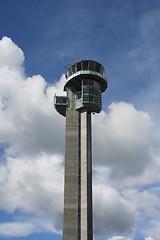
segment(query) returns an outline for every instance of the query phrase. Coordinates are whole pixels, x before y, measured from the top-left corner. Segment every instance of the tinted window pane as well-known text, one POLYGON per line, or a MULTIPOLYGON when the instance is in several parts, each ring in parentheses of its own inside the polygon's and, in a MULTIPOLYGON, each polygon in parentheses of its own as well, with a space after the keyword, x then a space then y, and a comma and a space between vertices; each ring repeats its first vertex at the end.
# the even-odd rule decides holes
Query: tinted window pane
POLYGON ((100 69, 101 65, 97 63, 96 66, 96 71, 100 73, 100 69))
POLYGON ((95 62, 91 61, 89 63, 89 68, 91 71, 95 71, 95 62))
POLYGON ((93 94, 94 93, 94 89, 92 88, 89 89, 89 94, 93 94))
POLYGON ((83 101, 86 102, 88 102, 88 95, 84 95, 83 97, 83 101))
POLYGON ((93 80, 89 80, 89 85, 93 86, 93 80))
POLYGON ((81 62, 78 62, 77 65, 77 71, 80 71, 81 69, 81 62))
POLYGON ((89 101, 92 102, 93 102, 93 96, 91 95, 89 95, 89 101))
POLYGON ((78 93, 77 91, 76 98, 77 100, 81 98, 81 91, 79 91, 78 93))
POLYGON ((69 71, 69 76, 72 75, 72 68, 70 66, 69 71))
POLYGON ((84 79, 86 80, 83 80, 83 85, 88 85, 88 79, 84 79))
POLYGON ((76 65, 74 65, 76 64, 72 65, 72 72, 75 73, 76 71, 76 65))
POLYGON ((88 87, 86 88, 85 86, 83 89, 83 93, 88 93, 89 91, 88 87))
POLYGON ((67 98, 66 97, 62 97, 62 103, 66 103, 67 102, 67 98))
POLYGON ((87 70, 88 68, 88 61, 82 61, 83 69, 83 70, 87 70))
POLYGON ((101 74, 104 75, 105 71, 103 67, 104 66, 101 66, 100 71, 101 74))

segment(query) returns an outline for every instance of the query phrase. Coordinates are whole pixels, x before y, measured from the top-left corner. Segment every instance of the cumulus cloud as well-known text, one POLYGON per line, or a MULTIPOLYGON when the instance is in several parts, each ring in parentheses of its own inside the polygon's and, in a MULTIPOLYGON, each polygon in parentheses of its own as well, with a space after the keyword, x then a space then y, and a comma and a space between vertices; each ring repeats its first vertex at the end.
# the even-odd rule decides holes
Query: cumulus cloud
POLYGON ((14 212, 17 208, 21 208, 22 210, 39 214, 52 214, 56 211, 61 211, 62 205, 62 192, 63 176, 63 172, 61 164, 62 158, 59 156, 49 156, 44 154, 36 158, 10 158, 6 160, 5 165, 2 163, 0 166, 0 171, 1 175, 0 180, 0 192, 1 196, 0 207, 1 209, 5 209, 10 212, 14 212))
MULTIPOLYGON (((0 170, 0 190, 1 196, 0 205, 0 209, 12 213, 20 208, 23 212, 30 213, 46 218, 51 218, 54 223, 54 229, 58 230, 62 228, 63 182, 63 169, 64 129, 64 119, 57 114, 53 106, 53 102, 54 94, 63 92, 61 86, 65 81, 64 74, 61 78, 54 86, 48 86, 44 78, 39 75, 28 77, 24 75, 23 69, 24 55, 22 51, 11 39, 4 37, 0 42, 0 117, 1 121, 0 130, 0 143, 6 146, 4 156, 1 155, 0 170)), ((27 224, 20 226, 17 222, 14 226, 15 232, 18 227, 23 230, 22 232, 27 235, 33 227, 27 224)), ((7 225, 0 226, 5 231, 7 225)), ((0 232, 3 236, 6 234, 1 230, 0 232)))
POLYGON ((155 240, 151 237, 146 237, 145 240, 155 240))
POLYGON ((1 41, 0 39, 0 67, 8 67, 12 69, 17 68, 20 70, 21 67, 23 67, 22 65, 24 61, 24 55, 21 49, 17 47, 17 46, 11 39, 7 37, 3 37, 1 41))
POLYGON ((112 236, 114 237, 107 239, 110 240, 131 240, 131 239, 126 237, 120 236, 112 236))
POLYGON ((149 153, 151 143, 150 140, 151 140, 150 135, 152 123, 150 118, 148 114, 144 112, 136 110, 134 106, 130 104, 123 102, 118 103, 113 103, 108 107, 109 111, 108 113, 103 112, 95 117, 94 121, 93 132, 94 144, 96 148, 94 152, 95 164, 97 165, 110 166, 112 170, 111 173, 114 178, 130 175, 136 175, 140 174, 148 163, 150 158, 150 151, 149 153))
MULTIPOLYGON (((0 117, 1 121, 0 130, 0 142, 3 146, 4 154, 0 156, 0 209, 9 213, 14 213, 18 208, 25 214, 31 214, 30 222, 24 218, 22 222, 18 221, 0 224, 0 235, 7 236, 26 236, 37 231, 49 231, 60 232, 62 228, 63 194, 63 179, 65 119, 57 113, 53 107, 53 98, 55 93, 60 94, 66 94, 62 91, 65 79, 63 74, 60 80, 49 86, 41 75, 37 75, 30 77, 26 77, 24 73, 24 55, 22 51, 11 39, 4 37, 0 42, 0 117), (36 220, 41 218, 41 222, 36 220), (7 227, 11 230, 7 232, 7 227)), ((150 213, 149 217, 153 216, 153 211, 157 210, 146 203, 151 200, 156 207, 158 199, 154 193, 149 191, 141 193, 132 189, 140 183, 142 185, 152 183, 159 180, 159 175, 156 167, 158 163, 152 164, 150 151, 152 142, 151 139, 152 122, 150 116, 145 112, 136 109, 133 105, 123 102, 119 103, 112 103, 108 108, 108 112, 103 112, 93 117, 93 129, 94 167, 93 171, 94 179, 94 216, 95 234, 100 236, 109 234, 114 236, 112 240, 122 239, 127 240, 127 238, 118 236, 132 233, 138 212, 142 207, 139 202, 145 202, 143 210, 150 208, 150 213)))
POLYGON ((62 157, 54 155, 55 156, 49 156, 45 154, 34 159, 28 158, 17 158, 15 159, 11 158, 7 159, 5 165, 3 164, 0 165, 0 193, 1 197, 0 204, 0 208, 8 212, 13 213, 17 209, 21 209, 25 213, 30 213, 45 219, 45 218, 50 219, 54 224, 56 231, 60 231, 62 227, 62 217, 63 195, 63 170, 61 165, 62 157))
POLYGON ((10 222, 12 223, 1 223, 0 226, 0 235, 4 236, 5 237, 10 237, 8 236, 17 237, 21 237, 31 235, 29 234, 33 233, 33 231, 34 229, 32 224, 28 223, 21 223, 21 222, 14 223, 10 222))
MULTIPOLYGON (((53 107, 53 99, 55 92, 63 91, 58 88, 65 81, 64 75, 59 82, 53 86, 48 86, 44 78, 39 75, 26 78, 19 70, 19 66, 23 66, 22 52, 11 40, 5 37, 1 41, 0 45, 1 54, 8 52, 5 59, 5 67, 1 63, 0 72, 0 117, 1 121, 0 132, 0 142, 8 143, 10 147, 8 151, 13 154, 18 151, 28 154, 35 154, 42 151, 47 151, 51 153, 61 151, 62 147, 64 148, 64 119, 56 113, 53 107), (16 62, 13 70, 10 66, 12 62, 16 62), (14 54, 20 60, 14 60, 14 54), (7 59, 12 59, 11 63, 8 63, 7 59)), ((2 63, 3 58, 1 60, 2 63)))
POLYGON ((134 205, 130 202, 126 200, 114 189, 109 186, 105 185, 98 185, 98 184, 94 186, 94 198, 95 220, 95 234, 98 235, 103 235, 116 233, 119 234, 127 232, 127 233, 131 233, 133 229, 132 229, 134 225, 135 212, 134 205))
POLYGON ((0 235, 4 237, 24 237, 28 236, 33 233, 38 232, 45 232, 45 231, 49 232, 53 232, 54 230, 54 226, 49 223, 42 222, 38 219, 36 220, 30 220, 29 222, 25 221, 24 222, 22 221, 4 223, 0 223, 0 235))

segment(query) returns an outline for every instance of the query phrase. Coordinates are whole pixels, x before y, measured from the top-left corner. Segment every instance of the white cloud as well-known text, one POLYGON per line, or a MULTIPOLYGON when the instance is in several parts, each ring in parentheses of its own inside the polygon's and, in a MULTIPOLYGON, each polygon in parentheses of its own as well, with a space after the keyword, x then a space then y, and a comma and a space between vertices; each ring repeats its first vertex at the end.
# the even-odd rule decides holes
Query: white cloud
POLYGON ((7 237, 25 237, 36 232, 43 232, 47 231, 48 232, 52 232, 55 230, 53 224, 51 224, 47 222, 42 222, 38 219, 34 220, 30 220, 29 222, 25 221, 23 222, 22 218, 21 221, 12 222, 4 223, 0 223, 0 236, 7 237))
POLYGON ((123 192, 123 196, 133 203, 136 206, 138 215, 139 215, 139 218, 143 219, 148 218, 153 219, 158 221, 160 220, 159 201, 159 196, 157 195, 157 191, 156 193, 152 192, 152 186, 150 190, 150 187, 149 189, 140 191, 135 189, 129 190, 127 190, 123 192), (141 211, 138 211, 139 210, 141 211))
POLYGON ((98 235, 114 234, 115 233, 122 234, 126 232, 127 233, 131 233, 133 229, 135 217, 135 212, 134 205, 129 201, 125 200, 119 193, 119 192, 109 186, 105 185, 101 185, 95 184, 94 189, 94 198, 95 220, 95 234, 98 235))
POLYGON ((14 53, 18 57, 19 51, 23 55, 21 50, 9 39, 5 37, 0 42, 2 56, 8 48, 8 54, 5 60, 5 66, 0 66, 0 117, 1 121, 0 130, 0 142, 4 142, 10 144, 9 153, 13 154, 17 151, 28 154, 35 154, 39 152, 46 151, 52 153, 56 151, 60 153, 64 147, 64 118, 57 114, 53 106, 53 100, 55 92, 61 93, 63 91, 58 89, 65 81, 64 75, 55 86, 48 86, 44 79, 40 75, 26 78, 18 68, 23 65, 22 56, 19 61, 15 60, 16 63, 14 68, 10 67, 7 59, 13 59, 14 63, 14 53), (13 47, 14 51, 11 51, 13 47))
POLYGON ((146 240, 155 240, 151 237, 147 237, 147 238, 144 239, 146 240))
POLYGON ((110 166, 112 170, 111 173, 114 178, 122 177, 129 175, 136 175, 140 174, 144 170, 150 159, 150 152, 149 152, 151 144, 151 135, 150 137, 152 123, 150 118, 148 114, 144 112, 136 110, 135 107, 127 103, 122 102, 118 103, 112 103, 109 107, 109 113, 102 112, 94 118, 93 133, 94 144, 96 147, 94 154, 95 164, 97 165, 110 166))
POLYGON ((0 208, 5 210, 9 212, 13 212, 19 208, 26 212, 30 212, 37 215, 48 216, 54 216, 56 217, 61 214, 62 210, 63 200, 63 171, 61 163, 63 158, 55 155, 51 156, 44 154, 36 158, 15 158, 17 159, 10 158, 7 160, 5 165, 1 164, 0 169, 0 193, 1 197, 0 204, 0 208))
POLYGON ((20 237, 27 236, 34 232, 34 230, 33 225, 29 223, 24 223, 18 222, 14 223, 12 222, 10 223, 0 223, 0 235, 6 237, 20 237))
POLYGON ((110 240, 131 240, 131 239, 126 237, 120 236, 112 236, 114 237, 107 239, 110 240))
POLYGON ((11 39, 7 37, 3 37, 1 41, 0 39, 0 68, 6 69, 4 68, 7 67, 13 70, 16 69, 18 69, 20 71, 24 70, 23 69, 22 63, 24 62, 24 55, 21 49, 17 47, 17 45, 13 43, 11 39))
MULTIPOLYGON (((7 236, 26 236, 35 231, 61 231, 62 227, 63 195, 63 168, 65 129, 65 119, 57 113, 53 107, 53 98, 55 93, 60 94, 65 94, 62 91, 65 79, 63 74, 60 80, 53 85, 48 85, 43 77, 39 75, 30 77, 26 77, 23 70, 24 54, 9 38, 5 37, 0 41, 0 123, 0 144, 6 143, 6 147, 5 152, 0 163, 0 209, 12 213, 18 208, 24 213, 30 213, 34 214, 35 218, 41 218, 41 222, 25 221, 23 224, 19 222, 5 223, 0 223, 0 235, 7 236), (47 225, 43 225, 47 220, 47 225), (10 228, 7 234, 7 228, 10 228)), ((152 130, 152 122, 150 116, 145 112, 138 110, 132 105, 128 103, 121 102, 119 103, 112 103, 109 107, 107 113, 103 112, 93 117, 93 121, 94 175, 94 206, 95 234, 100 235, 114 234, 123 235, 126 233, 131 234, 134 226, 137 213, 142 206, 147 217, 146 209, 150 209, 148 217, 155 217, 158 212, 153 212, 156 208, 158 200, 157 194, 150 191, 141 193, 133 188, 159 181, 158 162, 150 159, 156 156, 150 153, 153 143, 151 134, 152 130)), ((111 239, 118 239, 128 240, 124 237, 116 236, 111 239)))
POLYGON ((145 240, 155 240, 151 237, 146 237, 145 240))

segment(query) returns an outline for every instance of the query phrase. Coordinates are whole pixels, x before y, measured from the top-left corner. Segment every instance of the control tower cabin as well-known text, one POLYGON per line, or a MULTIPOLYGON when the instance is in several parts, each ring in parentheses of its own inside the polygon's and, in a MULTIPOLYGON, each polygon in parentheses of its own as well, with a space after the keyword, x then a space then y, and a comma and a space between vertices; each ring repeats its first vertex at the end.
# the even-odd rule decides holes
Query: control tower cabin
POLYGON ((68 67, 66 74, 66 82, 64 86, 64 90, 68 94, 65 96, 55 96, 55 108, 60 114, 66 117, 66 135, 65 158, 65 172, 64 195, 64 211, 63 234, 63 240, 93 240, 92 207, 92 150, 91 127, 91 113, 99 113, 102 108, 102 100, 101 93, 105 91, 107 87, 107 84, 105 76, 105 69, 100 63, 90 60, 82 60, 68 67))

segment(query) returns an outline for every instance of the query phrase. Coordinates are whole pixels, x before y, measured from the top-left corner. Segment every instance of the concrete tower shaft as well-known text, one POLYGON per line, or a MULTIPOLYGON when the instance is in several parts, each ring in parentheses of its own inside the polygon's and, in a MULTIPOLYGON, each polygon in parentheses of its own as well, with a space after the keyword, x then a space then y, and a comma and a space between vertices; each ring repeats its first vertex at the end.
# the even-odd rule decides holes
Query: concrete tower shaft
POLYGON ((65 172, 64 195, 64 211, 63 234, 63 240, 93 240, 92 212, 92 152, 91 129, 91 113, 94 112, 98 113, 101 111, 102 105, 101 93, 105 91, 107 87, 107 83, 105 77, 105 71, 102 65, 94 61, 88 60, 82 60, 70 66, 66 74, 66 83, 63 90, 67 92, 67 97, 55 96, 55 107, 60 114, 66 117, 66 136, 65 159, 65 172))

